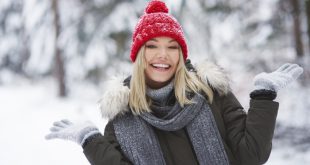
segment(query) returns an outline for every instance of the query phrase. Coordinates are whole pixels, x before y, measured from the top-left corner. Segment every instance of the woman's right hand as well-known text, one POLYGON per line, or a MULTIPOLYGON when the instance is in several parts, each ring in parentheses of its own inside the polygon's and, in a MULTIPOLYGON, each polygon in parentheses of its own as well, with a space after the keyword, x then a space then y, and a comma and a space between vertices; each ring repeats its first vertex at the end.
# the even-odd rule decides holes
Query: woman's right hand
POLYGON ((47 140, 54 139, 58 138, 59 139, 74 141, 75 142, 82 146, 86 139, 91 136, 95 134, 100 133, 98 129, 94 124, 89 121, 82 122, 78 123, 73 123, 70 121, 66 119, 59 121, 53 123, 53 125, 50 129, 51 132, 47 135, 45 137, 47 140))

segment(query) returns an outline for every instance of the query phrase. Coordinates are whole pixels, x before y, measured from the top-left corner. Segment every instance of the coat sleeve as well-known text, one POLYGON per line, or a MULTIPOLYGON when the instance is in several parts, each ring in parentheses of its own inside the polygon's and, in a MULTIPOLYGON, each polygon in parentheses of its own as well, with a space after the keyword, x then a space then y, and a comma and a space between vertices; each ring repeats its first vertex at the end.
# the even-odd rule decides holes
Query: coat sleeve
POLYGON ((84 146, 83 151, 89 162, 93 165, 106 165, 104 164, 113 165, 130 165, 132 164, 123 154, 120 147, 115 135, 113 126, 114 125, 110 122, 109 121, 105 128, 104 136, 100 136, 96 137, 84 146))
POLYGON ((234 95, 230 92, 225 96, 221 96, 218 104, 220 108, 226 130, 226 135, 225 139, 233 154, 236 159, 243 164, 249 164, 253 165, 265 163, 268 159, 271 151, 272 145, 272 140, 275 127, 276 118, 279 104, 276 102, 269 100, 260 100, 250 99, 250 106, 247 114, 234 95))

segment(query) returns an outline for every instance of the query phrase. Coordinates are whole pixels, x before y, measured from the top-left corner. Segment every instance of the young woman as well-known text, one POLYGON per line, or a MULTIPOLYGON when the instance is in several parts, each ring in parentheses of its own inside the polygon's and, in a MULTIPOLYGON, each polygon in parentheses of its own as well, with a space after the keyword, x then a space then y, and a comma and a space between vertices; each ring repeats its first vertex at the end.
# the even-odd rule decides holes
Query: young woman
POLYGON ((93 124, 89 122, 74 124, 67 120, 55 122, 50 134, 45 137, 48 139, 57 138, 75 141, 83 147, 85 155, 91 164, 100 165, 107 164, 111 165, 126 164, 157 165, 180 165, 184 164, 223 165, 233 164, 238 165, 251 165, 262 164, 266 162, 271 152, 271 145, 279 103, 273 101, 276 97, 277 91, 299 77, 304 70, 296 64, 285 64, 272 73, 261 73, 254 78, 255 89, 250 95, 250 107, 247 114, 234 96, 230 89, 227 77, 220 67, 206 61, 194 68, 187 59, 187 47, 182 29, 178 22, 169 14, 164 2, 154 0, 149 3, 134 32, 130 58, 133 62, 133 75, 119 82, 108 88, 101 101, 101 109, 103 116, 109 119, 103 136, 93 124))

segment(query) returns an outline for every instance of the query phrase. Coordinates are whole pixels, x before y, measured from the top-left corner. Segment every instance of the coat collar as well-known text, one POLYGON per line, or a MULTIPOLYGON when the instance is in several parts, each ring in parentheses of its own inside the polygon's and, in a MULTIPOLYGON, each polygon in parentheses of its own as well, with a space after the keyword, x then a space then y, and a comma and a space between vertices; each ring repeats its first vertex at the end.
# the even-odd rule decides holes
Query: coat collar
MULTIPOLYGON (((128 106, 130 89, 124 84, 124 77, 115 77, 110 80, 106 82, 106 90, 99 101, 100 108, 102 117, 112 120, 116 115, 124 113, 128 111, 128 106)), ((194 66, 196 67, 198 77, 210 86, 213 90, 217 92, 221 95, 225 95, 229 92, 230 88, 229 83, 230 82, 228 77, 224 70, 219 66, 214 63, 210 62, 208 59, 194 66)))

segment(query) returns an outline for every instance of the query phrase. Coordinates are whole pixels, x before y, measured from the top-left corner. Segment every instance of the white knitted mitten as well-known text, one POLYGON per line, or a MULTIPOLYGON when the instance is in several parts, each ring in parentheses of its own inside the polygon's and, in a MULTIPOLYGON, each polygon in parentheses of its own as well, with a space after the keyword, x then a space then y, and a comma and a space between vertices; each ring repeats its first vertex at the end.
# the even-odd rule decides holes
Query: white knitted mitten
POLYGON ((285 87, 290 83, 297 79, 303 72, 303 68, 296 64, 291 64, 287 63, 283 65, 275 71, 270 73, 266 73, 264 72, 259 74, 255 76, 254 81, 254 86, 255 90, 264 89, 268 90, 272 90, 276 92, 281 89, 285 87))
POLYGON ((55 122, 53 123, 53 127, 49 128, 51 132, 47 135, 45 137, 47 140, 52 139, 58 138, 61 139, 73 141, 77 143, 82 146, 86 139, 91 136, 95 134, 100 133, 98 129, 94 124, 89 121, 87 121, 79 123, 73 123, 70 121, 65 119, 57 122, 55 122))

